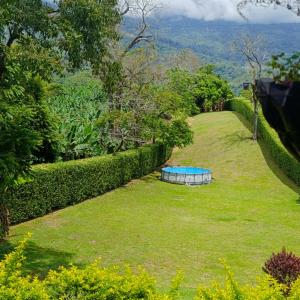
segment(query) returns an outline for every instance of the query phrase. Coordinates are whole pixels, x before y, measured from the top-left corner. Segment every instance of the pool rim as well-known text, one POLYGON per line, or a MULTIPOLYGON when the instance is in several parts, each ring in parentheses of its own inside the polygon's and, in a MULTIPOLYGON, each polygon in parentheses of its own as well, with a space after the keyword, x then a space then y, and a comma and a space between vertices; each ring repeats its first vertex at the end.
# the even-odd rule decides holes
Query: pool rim
POLYGON ((209 169, 206 169, 198 167, 184 166, 169 166, 161 169, 161 173, 166 173, 182 175, 202 175, 211 174, 212 176, 213 172, 209 169), (180 169, 192 169, 197 170, 195 169, 202 171, 200 172, 195 172, 191 173, 185 172, 173 172, 169 170, 172 169, 177 169, 175 168, 180 169))

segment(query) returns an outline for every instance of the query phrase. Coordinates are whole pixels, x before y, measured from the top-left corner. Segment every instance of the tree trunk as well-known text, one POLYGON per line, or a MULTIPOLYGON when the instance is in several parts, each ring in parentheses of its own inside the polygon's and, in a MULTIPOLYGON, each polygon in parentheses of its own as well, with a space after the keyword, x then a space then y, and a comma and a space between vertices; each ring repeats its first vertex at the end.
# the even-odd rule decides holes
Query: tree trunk
POLYGON ((254 116, 253 133, 253 140, 256 141, 257 141, 258 137, 258 101, 256 97, 255 85, 253 85, 253 100, 254 112, 254 116))
POLYGON ((259 112, 255 111, 254 116, 254 125, 253 136, 253 140, 257 141, 258 137, 258 113, 259 112))
POLYGON ((0 234, 0 240, 2 240, 6 238, 8 236, 9 232, 10 219, 9 216, 9 211, 5 203, 5 200, 0 196, 0 234))
POLYGON ((5 69, 5 57, 6 59, 4 49, 0 47, 0 80, 2 80, 4 75, 5 69))

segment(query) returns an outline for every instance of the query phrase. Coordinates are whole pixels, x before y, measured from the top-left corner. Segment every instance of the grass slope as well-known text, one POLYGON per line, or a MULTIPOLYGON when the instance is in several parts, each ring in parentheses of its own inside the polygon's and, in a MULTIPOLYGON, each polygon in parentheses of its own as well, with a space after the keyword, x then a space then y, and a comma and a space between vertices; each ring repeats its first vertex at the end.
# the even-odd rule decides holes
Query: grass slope
POLYGON ((31 272, 45 272, 48 268, 71 262, 85 264, 101 256, 104 265, 118 264, 143 265, 165 286, 178 269, 185 271, 186 277, 184 283, 185 288, 195 287, 200 283, 206 284, 215 279, 223 279, 224 272, 219 260, 224 258, 232 267, 238 279, 244 282, 254 281, 257 275, 261 274, 261 266, 273 251, 279 251, 284 246, 300 255, 300 206, 296 204, 299 196, 294 190, 281 181, 287 182, 293 187, 278 170, 274 169, 280 177, 276 176, 268 165, 258 144, 250 140, 250 132, 233 112, 224 112, 199 115, 191 120, 195 133, 195 143, 186 149, 174 151, 172 159, 173 164, 190 165, 211 168, 214 172, 214 183, 208 186, 192 187, 167 184, 158 180, 158 173, 133 182, 126 186, 97 198, 38 219, 13 227, 9 243, 2 247, 2 253, 17 242, 28 232, 33 232, 33 237, 28 252, 29 262, 26 267, 31 272))

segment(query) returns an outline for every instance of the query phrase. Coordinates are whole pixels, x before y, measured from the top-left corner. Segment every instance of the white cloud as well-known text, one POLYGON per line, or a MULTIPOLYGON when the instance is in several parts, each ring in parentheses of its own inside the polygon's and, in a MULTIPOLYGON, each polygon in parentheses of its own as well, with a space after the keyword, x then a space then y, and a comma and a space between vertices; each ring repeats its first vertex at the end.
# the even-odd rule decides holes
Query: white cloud
MULTIPOLYGON (((237 10, 237 4, 240 0, 151 0, 162 4, 162 8, 159 9, 160 14, 167 15, 179 15, 191 18, 200 19, 209 21, 214 20, 243 21, 237 10), (196 4, 197 2, 202 4, 196 4)), ((300 18, 290 11, 286 9, 272 6, 268 8, 254 6, 248 5, 244 12, 250 22, 265 23, 289 23, 300 22, 300 18)), ((53 3, 53 0, 42 0, 49 3, 53 3)), ((125 0, 120 0, 121 2, 125 0)))
MULTIPOLYGON (((192 18, 207 20, 218 20, 239 21, 243 21, 243 20, 237 11, 237 0, 197 0, 202 4, 197 5, 195 0, 159 0, 162 4, 163 8, 159 9, 161 14, 170 15, 181 15, 192 18)), ((252 6, 250 4, 244 11, 245 14, 251 22, 266 23, 277 23, 300 22, 300 18, 285 8, 278 8, 274 9, 274 6, 268 8, 252 6)))

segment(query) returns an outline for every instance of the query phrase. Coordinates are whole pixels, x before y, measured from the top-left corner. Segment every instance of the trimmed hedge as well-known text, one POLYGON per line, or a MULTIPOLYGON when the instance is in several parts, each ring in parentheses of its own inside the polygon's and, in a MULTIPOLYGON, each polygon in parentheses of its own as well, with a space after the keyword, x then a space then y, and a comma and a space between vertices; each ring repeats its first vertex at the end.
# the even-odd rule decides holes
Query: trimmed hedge
MULTIPOLYGON (((262 111, 259 114, 258 126, 259 138, 261 138, 271 156, 283 172, 293 181, 298 185, 300 185, 300 164, 288 151, 284 146, 275 130, 273 130, 263 116, 262 111)), ((241 98, 237 98, 228 102, 228 108, 239 113, 249 122, 253 122, 253 110, 251 104, 247 99, 241 98)))
POLYGON ((42 216, 57 209, 60 209, 100 195, 121 186, 134 179, 150 173, 157 167, 163 164, 171 156, 171 150, 161 145, 148 145, 137 149, 119 153, 115 155, 108 155, 80 160, 50 164, 46 164, 34 166, 32 171, 33 179, 29 182, 22 184, 10 192, 8 199, 8 206, 10 211, 11 223, 16 224, 31 219, 42 216))

